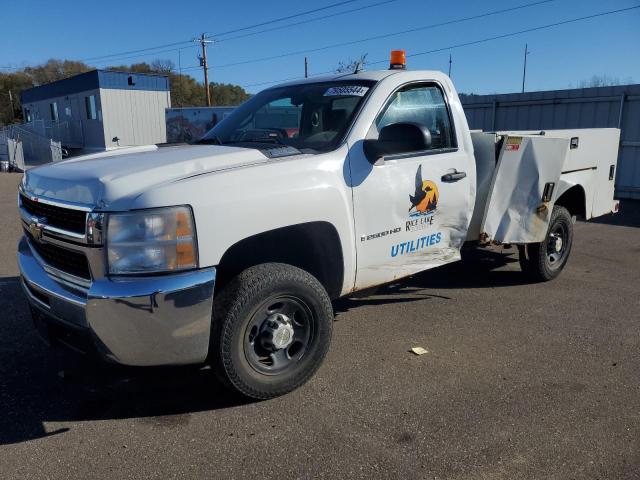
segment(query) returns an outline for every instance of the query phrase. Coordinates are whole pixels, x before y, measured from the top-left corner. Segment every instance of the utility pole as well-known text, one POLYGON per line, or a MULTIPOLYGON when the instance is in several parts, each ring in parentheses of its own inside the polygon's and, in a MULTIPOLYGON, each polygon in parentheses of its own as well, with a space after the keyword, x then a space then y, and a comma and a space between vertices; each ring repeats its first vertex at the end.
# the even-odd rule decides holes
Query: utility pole
POLYGON ((449 56, 449 61, 448 76, 451 77, 452 58, 451 53, 449 56))
POLYGON ((304 77, 307 78, 308 78, 308 60, 306 56, 304 58, 304 77))
POLYGON ((14 107, 12 90, 8 90, 8 94, 5 93, 5 95, 8 95, 11 111, 11 117, 10 121, 14 122, 13 121, 15 118, 15 111, 14 107))
POLYGON ((531 53, 528 49, 528 44, 525 44, 524 57, 523 77, 522 84, 522 93, 526 92, 525 91, 526 70, 527 64, 527 56, 531 53))
POLYGON ((14 118, 15 112, 14 108, 12 91, 10 89, 8 92, 11 110, 11 120, 15 119, 14 118))
POLYGON ((208 75, 208 71, 207 54, 206 45, 213 42, 213 40, 207 40, 205 34, 206 33, 202 33, 199 39, 194 39, 194 42, 200 43, 202 50, 202 56, 199 57, 200 62, 200 66, 202 66, 204 71, 204 79, 206 96, 206 100, 207 106, 211 106, 211 98, 209 84, 208 75))

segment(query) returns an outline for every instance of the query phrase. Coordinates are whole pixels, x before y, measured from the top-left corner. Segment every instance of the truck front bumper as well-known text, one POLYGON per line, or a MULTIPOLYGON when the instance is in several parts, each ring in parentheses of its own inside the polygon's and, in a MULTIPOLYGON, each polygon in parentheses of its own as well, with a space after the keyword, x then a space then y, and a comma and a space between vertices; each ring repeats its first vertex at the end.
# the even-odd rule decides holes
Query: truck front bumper
POLYGON ((93 280, 88 288, 80 287, 48 272, 31 250, 27 239, 23 236, 18 245, 18 261, 23 289, 30 304, 35 309, 34 318, 43 331, 75 349, 83 351, 90 348, 105 360, 125 365, 146 366, 193 364, 205 362, 208 353, 213 297, 216 274, 215 268, 206 268, 188 272, 158 276, 107 278, 93 280))

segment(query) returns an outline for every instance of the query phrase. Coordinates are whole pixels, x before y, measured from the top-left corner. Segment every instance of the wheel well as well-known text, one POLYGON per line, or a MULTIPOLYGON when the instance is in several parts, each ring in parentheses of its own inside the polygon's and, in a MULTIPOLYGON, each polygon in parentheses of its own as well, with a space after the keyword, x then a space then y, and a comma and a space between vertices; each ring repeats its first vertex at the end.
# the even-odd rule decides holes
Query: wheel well
POLYGON ((274 262, 289 264, 305 270, 315 276, 325 288, 331 298, 336 298, 340 295, 343 283, 344 267, 342 250, 339 236, 334 226, 327 222, 311 222, 281 228, 261 233, 244 239, 231 246, 223 255, 217 268, 216 290, 222 289, 232 278, 249 267, 263 263, 274 262))
POLYGON ((556 200, 555 204, 565 207, 569 211, 572 216, 576 216, 582 218, 586 218, 586 199, 584 189, 579 185, 575 185, 566 191, 556 200))

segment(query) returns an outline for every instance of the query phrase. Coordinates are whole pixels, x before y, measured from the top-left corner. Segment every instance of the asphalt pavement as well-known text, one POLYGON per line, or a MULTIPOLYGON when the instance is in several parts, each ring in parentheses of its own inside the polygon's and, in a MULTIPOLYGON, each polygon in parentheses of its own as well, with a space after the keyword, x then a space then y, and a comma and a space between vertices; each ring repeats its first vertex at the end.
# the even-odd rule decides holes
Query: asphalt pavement
POLYGON ((514 250, 474 254, 463 262, 433 270, 369 294, 335 302, 336 319, 332 348, 321 370, 307 385, 292 393, 270 401, 250 402, 223 390, 206 369, 160 369, 116 373, 70 368, 37 337, 19 286, 14 250, 20 234, 16 204, 17 174, 0 174, 0 479, 240 478, 567 479, 640 479, 640 202, 625 202, 619 215, 576 225, 574 247, 567 268, 556 281, 529 285, 521 274, 514 250), (417 345, 429 351, 417 357, 408 350, 417 345))

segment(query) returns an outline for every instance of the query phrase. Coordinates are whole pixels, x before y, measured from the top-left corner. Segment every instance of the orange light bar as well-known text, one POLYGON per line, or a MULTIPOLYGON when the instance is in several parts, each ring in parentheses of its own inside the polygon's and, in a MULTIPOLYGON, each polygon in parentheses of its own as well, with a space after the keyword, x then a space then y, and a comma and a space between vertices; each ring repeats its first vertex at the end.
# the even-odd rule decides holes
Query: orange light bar
POLYGON ((390 58, 390 69, 406 69, 406 50, 392 50, 390 58))

